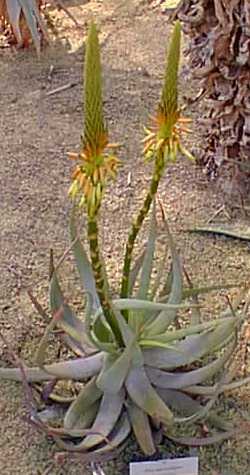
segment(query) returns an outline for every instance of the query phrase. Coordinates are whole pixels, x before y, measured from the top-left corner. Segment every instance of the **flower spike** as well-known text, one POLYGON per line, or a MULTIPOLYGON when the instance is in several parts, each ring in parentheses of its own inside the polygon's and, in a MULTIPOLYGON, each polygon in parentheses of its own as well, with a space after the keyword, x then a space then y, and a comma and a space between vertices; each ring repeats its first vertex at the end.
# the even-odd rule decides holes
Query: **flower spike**
POLYGON ((165 164, 169 161, 176 161, 178 151, 190 158, 194 158, 183 146, 181 143, 182 136, 191 132, 187 126, 192 120, 181 116, 178 106, 178 72, 180 60, 181 40, 181 26, 179 21, 177 21, 174 28, 168 53, 165 72, 164 82, 160 101, 156 115, 151 118, 152 125, 148 128, 145 128, 146 136, 143 140, 144 147, 143 152, 146 159, 155 158, 160 151, 164 157, 165 164))
POLYGON ((181 39, 181 25, 179 21, 176 21, 174 29, 172 35, 166 63, 165 75, 161 98, 160 106, 163 112, 166 116, 175 115, 178 111, 178 73, 180 61, 181 39))
POLYGON ((79 154, 72 153, 68 154, 71 159, 77 159, 78 163, 72 177, 73 182, 69 190, 69 194, 73 200, 79 199, 78 203, 80 207, 86 205, 87 209, 88 215, 93 217, 97 214, 101 204, 104 189, 106 184, 109 179, 115 179, 119 162, 118 158, 114 154, 113 150, 115 151, 119 145, 115 143, 108 143, 108 134, 107 129, 104 123, 102 93, 102 82, 101 71, 100 50, 96 25, 92 22, 89 29, 86 48, 84 72, 84 102, 85 106, 84 129, 82 140, 82 148, 79 154))

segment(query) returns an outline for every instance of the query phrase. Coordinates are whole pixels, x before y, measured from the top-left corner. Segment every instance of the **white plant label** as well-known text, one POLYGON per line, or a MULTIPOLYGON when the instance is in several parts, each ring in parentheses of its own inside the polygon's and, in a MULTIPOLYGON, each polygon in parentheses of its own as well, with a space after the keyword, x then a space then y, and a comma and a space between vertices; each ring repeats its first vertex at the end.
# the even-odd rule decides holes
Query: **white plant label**
POLYGON ((130 475, 198 475, 198 457, 190 457, 186 458, 182 458, 155 461, 151 462, 138 462, 130 464, 130 475))

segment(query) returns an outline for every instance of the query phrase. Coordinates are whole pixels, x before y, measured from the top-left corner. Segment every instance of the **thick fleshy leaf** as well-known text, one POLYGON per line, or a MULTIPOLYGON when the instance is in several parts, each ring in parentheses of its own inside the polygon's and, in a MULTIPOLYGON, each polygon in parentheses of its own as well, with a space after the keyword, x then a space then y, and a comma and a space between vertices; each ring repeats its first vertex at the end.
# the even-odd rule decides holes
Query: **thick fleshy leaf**
MULTIPOLYGON (((151 293, 151 300, 153 300, 157 294, 158 291, 162 284, 163 278, 163 276, 165 272, 166 263, 169 251, 169 244, 167 243, 164 250, 163 255, 160 262, 158 266, 157 272, 154 283, 151 293)), ((171 289, 171 285, 172 273, 170 268, 164 287, 164 289, 166 284, 166 290, 165 294, 170 292, 171 289), (168 288, 169 292, 167 292, 168 288)))
POLYGON ((222 356, 218 358, 214 361, 206 365, 194 370, 183 372, 176 372, 172 373, 168 372, 155 368, 146 368, 146 372, 150 380, 153 385, 161 388, 172 389, 179 389, 184 388, 188 386, 200 384, 211 378, 218 372, 221 370, 232 354, 235 347, 235 343, 226 350, 222 356))
MULTIPOLYGON (((159 311, 163 311, 183 309, 189 309, 193 306, 191 304, 179 303, 180 304, 169 303, 157 302, 153 302, 145 300, 131 298, 125 299, 114 299, 113 302, 115 308, 121 310, 125 309, 132 310, 159 311)), ((102 310, 98 310, 100 311, 95 315, 100 315, 102 310)))
MULTIPOLYGON (((28 367, 24 365, 25 374, 27 382, 35 382, 48 381, 56 379, 67 379, 79 381, 87 379, 99 373, 102 366, 103 353, 99 353, 85 358, 79 358, 62 362, 60 362, 44 366, 44 370, 37 367, 28 367)), ((0 368, 0 379, 6 379, 16 381, 23 381, 23 375, 20 368, 0 368)))
POLYGON ((123 385, 128 373, 130 367, 132 355, 132 344, 127 346, 120 355, 119 355, 114 359, 113 355, 107 355, 107 363, 100 374, 97 379, 97 384, 100 389, 104 392, 116 393, 119 392, 123 385))
POLYGON ((171 266, 167 274, 167 276, 163 287, 159 295, 159 300, 165 302, 166 302, 168 298, 171 291, 172 286, 173 282, 173 267, 171 263, 171 266))
POLYGON ((188 365, 213 352, 226 342, 229 338, 234 336, 234 332, 238 322, 231 319, 229 321, 218 326, 214 330, 198 335, 188 337, 176 344, 176 349, 144 349, 143 352, 145 364, 156 368, 165 369, 175 369, 179 367, 188 365))
POLYGON ((157 234, 157 225, 156 216, 155 201, 152 207, 152 212, 146 250, 142 266, 140 279, 139 288, 137 294, 137 298, 142 300, 147 299, 148 294, 151 280, 151 276, 153 267, 153 262, 155 250, 155 246, 157 234))
POLYGON ((108 437, 114 428, 116 423, 118 420, 121 413, 124 402, 125 392, 122 390, 115 394, 108 393, 104 393, 100 405, 99 410, 97 414, 96 418, 91 428, 93 435, 90 435, 85 438, 81 445, 81 449, 89 449, 105 441, 105 437, 108 437))
POLYGON ((158 341, 155 339, 141 339, 143 340, 139 340, 139 344, 142 349, 147 349, 147 348, 151 349, 156 348, 167 349, 171 349, 175 350, 175 341, 173 344, 160 341, 158 341))
MULTIPOLYGON (((200 396, 212 397, 216 391, 217 390, 216 385, 210 386, 203 386, 196 385, 194 386, 189 386, 184 389, 187 393, 195 395, 200 396)), ((220 388, 219 389, 219 394, 229 391, 232 391, 246 385, 250 385, 250 377, 246 377, 236 381, 225 383, 227 384, 222 384, 220 388)))
POLYGON ((91 295, 93 300, 93 311, 95 312, 100 306, 100 304, 96 289, 95 282, 91 266, 86 252, 84 248, 82 243, 78 237, 77 239, 77 233, 75 221, 74 210, 71 215, 70 224, 70 235, 73 245, 72 247, 76 263, 77 268, 79 273, 81 282, 83 289, 91 295))
POLYGON ((175 422, 180 423, 194 423, 202 421, 207 419, 210 412, 216 402, 218 398, 218 391, 213 397, 213 398, 208 400, 201 408, 198 412, 193 414, 189 416, 181 417, 182 418, 178 417, 175 418, 175 422))
POLYGON ((94 346, 100 351, 106 352, 109 353, 116 353, 118 349, 118 347, 113 343, 112 342, 108 343, 101 341, 90 329, 90 333, 88 332, 89 337, 91 334, 91 340, 94 346))
MULTIPOLYGON (((227 371, 225 370, 224 370, 217 384, 216 383, 216 388, 214 393, 212 397, 206 402, 204 406, 201 406, 201 408, 198 412, 184 418, 175 418, 175 421, 180 423, 187 422, 196 422, 201 420, 205 420, 208 416, 212 408, 216 402, 218 398, 222 385, 227 382, 230 377, 227 371)), ((165 391, 168 392, 168 390, 164 390, 159 389, 160 394, 165 391)))
MULTIPOLYGON (((137 300, 147 300, 151 281, 151 277, 153 268, 153 263, 155 250, 155 246, 157 233, 157 225, 156 218, 155 203, 153 203, 152 212, 149 229, 149 233, 146 248, 141 270, 139 286, 136 296, 137 300)), ((146 317, 146 312, 137 312, 131 311, 127 314, 129 315, 128 321, 130 326, 135 332, 137 334, 139 333, 144 321, 146 317)))
POLYGON ((158 395, 153 387, 149 381, 142 363, 141 361, 136 361, 134 356, 133 361, 133 365, 128 374, 125 384, 128 393, 132 401, 147 414, 157 421, 165 424, 168 426, 172 425, 173 421, 173 414, 158 395))
MULTIPOLYGON (((190 304, 179 304, 179 305, 159 303, 155 302, 146 301, 135 299, 115 299, 112 303, 121 333, 126 346, 129 345, 135 336, 131 327, 127 323, 119 311, 124 309, 135 310, 143 310, 152 311, 166 309, 178 308, 185 309, 190 308, 190 304)), ((101 340, 95 332, 93 325, 93 321, 96 322, 101 319, 103 314, 101 308, 99 308, 92 319, 91 315, 90 318, 85 318, 86 324, 86 332, 88 337, 91 341, 99 350, 104 351, 112 352, 117 350, 117 347, 112 343, 107 343, 101 340)))
POLYGON ((130 346, 132 342, 134 342, 135 337, 134 333, 128 324, 125 319, 122 315, 119 310, 115 309, 114 311, 122 336, 124 342, 126 346, 130 346))
POLYGON ((97 383, 98 385, 98 381, 101 375, 105 372, 115 363, 119 356, 119 350, 118 348, 116 353, 104 353, 104 355, 102 367, 97 379, 97 383))
POLYGON ((185 328, 166 332, 159 335, 155 335, 150 339, 141 338, 140 342, 140 346, 150 346, 154 342, 162 345, 163 348, 165 344, 167 348, 169 343, 170 342, 177 341, 182 339, 188 336, 213 330, 213 329, 226 323, 227 325, 230 321, 234 324, 237 320, 233 317, 230 318, 213 320, 196 325, 191 325, 185 328))
MULTIPOLYGON (((80 344, 74 339, 65 333, 60 335, 59 336, 65 345, 76 355, 80 357, 82 357, 86 355, 86 353, 83 349, 81 344, 80 344)), ((97 349, 93 349, 93 354, 96 350, 97 349)))
POLYGON ((134 264, 133 268, 131 269, 129 277, 128 294, 130 296, 132 295, 135 284, 140 271, 144 260, 146 250, 144 249, 135 261, 134 264))
MULTIPOLYGON (((174 390, 160 389, 158 392, 160 396, 170 408, 180 414, 187 416, 192 416, 202 411, 203 407, 198 401, 189 396, 183 392, 174 390)), ((232 425, 229 422, 225 421, 220 417, 215 414, 208 414, 207 420, 215 427, 224 430, 228 430, 232 429, 232 425)))
POLYGON ((77 318, 68 305, 64 306, 64 311, 63 318, 59 322, 58 326, 63 329, 65 333, 62 337, 66 344, 75 352, 80 356, 96 352, 96 348, 88 334, 87 329, 86 321, 91 318, 92 312, 92 299, 90 295, 86 293, 86 304, 85 309, 84 322, 77 318))
POLYGON ((195 326, 201 323, 202 319, 201 309, 199 307, 199 301, 198 296, 194 296, 191 298, 191 302, 193 302, 198 307, 191 308, 190 311, 190 324, 191 326, 195 326))
POLYGON ((131 431, 131 426, 129 420, 125 411, 121 414, 121 415, 112 432, 110 433, 108 439, 109 437, 110 444, 106 444, 100 448, 96 449, 95 450, 95 454, 98 454, 110 451, 122 444, 127 438, 129 435, 131 431))
MULTIPOLYGON (((39 343, 35 356, 35 362, 39 367, 43 367, 46 355, 46 350, 48 345, 51 332, 56 328, 57 324, 57 320, 55 316, 53 316, 51 321, 47 327, 44 333, 42 338, 39 343)), ((62 310, 63 309, 60 309, 56 312, 59 314, 62 310)))
MULTIPOLYGON (((240 287, 240 285, 238 284, 212 285, 205 287, 196 288, 192 286, 192 283, 189 289, 183 289, 183 301, 187 298, 191 298, 191 301, 195 304, 199 304, 198 296, 206 294, 210 292, 240 287)), ((201 322, 201 313, 199 308, 192 308, 190 313, 191 313, 190 323, 191 325, 195 325, 201 322)))
POLYGON ((82 436, 83 435, 83 431, 90 428, 94 421, 98 412, 100 402, 99 400, 91 404, 87 409, 87 410, 79 407, 79 411, 78 416, 73 427, 68 429, 67 430, 67 431, 71 437, 75 437, 77 438, 82 436))
POLYGON ((198 447, 203 446, 212 445, 235 437, 240 433, 238 429, 234 429, 226 432, 220 432, 211 436, 203 437, 175 437, 171 435, 168 434, 167 431, 164 431, 166 437, 172 441, 177 443, 178 444, 186 446, 198 447))
POLYGON ((189 396, 186 395, 180 391, 160 388, 162 389, 157 389, 157 391, 160 396, 171 408, 171 409, 179 414, 186 415, 192 415, 202 408, 200 404, 189 396))
POLYGON ((183 299, 185 299, 197 296, 202 295, 215 291, 237 288, 239 287, 239 284, 235 283, 236 284, 214 285, 200 287, 184 288, 183 291, 183 299))
POLYGON ((110 459, 114 458, 116 454, 115 449, 121 445, 125 441, 129 435, 131 431, 131 426, 129 420, 125 411, 123 411, 119 419, 111 433, 109 434, 108 439, 97 448, 93 448, 95 450, 86 452, 82 445, 84 443, 84 439, 78 444, 67 444, 61 440, 60 440, 58 445, 64 450, 68 450, 74 452, 81 452, 81 460, 87 463, 92 462, 95 460, 100 462, 108 460, 106 457, 104 458, 101 457, 102 454, 110 454, 110 459))
MULTIPOLYGON (((165 220, 164 225, 168 239, 171 252, 172 260, 172 266, 173 278, 171 290, 167 304, 171 304, 178 305, 181 303, 182 297, 183 280, 182 277, 182 268, 180 260, 174 242, 167 223, 165 220)), ((168 327, 176 318, 177 311, 176 309, 168 310, 163 310, 151 323, 147 324, 143 334, 146 336, 150 335, 150 336, 159 334, 165 331, 168 327)))
MULTIPOLYGON (((181 418, 177 418, 176 416, 175 421, 178 423, 191 422, 193 423, 198 421, 205 420, 208 416, 211 410, 218 398, 219 394, 219 390, 222 386, 227 380, 228 376, 228 374, 226 370, 224 370, 217 384, 216 385, 216 389, 212 397, 195 413, 188 416, 181 418)), ((160 396, 163 392, 173 391, 169 390, 159 389, 160 396)))
MULTIPOLYGON (((117 353, 118 347, 116 343, 113 338, 113 342, 107 342, 100 340, 94 330, 93 321, 97 323, 97 320, 102 318, 103 314, 102 309, 98 309, 93 318, 86 319, 86 323, 87 333, 89 337, 95 346, 102 351, 105 351, 109 353, 117 353)), ((113 311, 119 327, 122 337, 123 341, 126 346, 130 344, 133 339, 134 341, 134 335, 131 329, 123 317, 117 309, 113 306, 113 311)), ((113 334, 110 328, 111 340, 113 334)))
MULTIPOLYGON (((82 349, 82 351, 88 354, 93 352, 93 346, 87 335, 85 324, 78 318, 76 316, 71 308, 65 301, 57 276, 56 272, 54 269, 50 283, 49 295, 50 301, 50 306, 52 314, 54 314, 60 309, 62 309, 62 313, 59 320, 58 318, 57 326, 67 333, 70 337, 78 343, 82 349)), ((89 307, 90 305, 89 301, 87 300, 86 312, 90 311, 89 307)))
MULTIPOLYGON (((201 323, 202 321, 202 317, 200 308, 195 308, 190 311, 190 325, 196 325, 201 323)), ((194 286, 193 287, 193 283, 190 278, 190 277, 186 271, 184 268, 184 270, 185 276, 190 290, 191 289, 192 290, 194 286)), ((199 303, 199 299, 197 294, 195 294, 190 297, 192 303, 196 304, 197 306, 199 303)), ((184 288, 183 290, 183 300, 184 298, 184 288)))
POLYGON ((95 335, 98 340, 104 343, 109 343, 113 341, 114 341, 113 334, 103 315, 103 313, 100 318, 94 319, 92 328, 95 335))
POLYGON ((147 414, 135 404, 131 400, 127 404, 127 408, 131 425, 137 441, 144 454, 149 455, 154 454, 156 450, 153 439, 152 432, 147 414))
POLYGON ((185 232, 200 233, 211 233, 228 236, 228 237, 242 240, 246 240, 249 241, 250 239, 249 227, 247 226, 243 226, 242 229, 239 229, 238 225, 233 224, 229 225, 222 224, 221 226, 216 225, 212 225, 208 226, 191 228, 185 229, 185 232))
POLYGON ((93 352, 93 347, 86 334, 86 327, 84 323, 78 318, 75 315, 69 306, 66 303, 63 307, 63 319, 57 323, 59 328, 60 328, 72 338, 72 339, 81 344, 81 347, 85 353, 89 353, 93 352))
POLYGON ((102 321, 103 316, 102 309, 99 309, 93 317, 92 312, 86 312, 85 317, 85 328, 87 337, 94 347, 101 351, 112 353, 117 351, 117 347, 115 343, 113 338, 113 334, 110 328, 106 323, 106 321, 102 321), (99 319, 101 324, 97 325, 97 324, 99 319))
POLYGON ((96 378, 92 378, 83 388, 78 395, 76 399, 70 406, 64 417, 64 428, 67 430, 71 430, 76 428, 79 423, 82 418, 82 425, 85 420, 86 423, 86 414, 92 405, 102 397, 102 391, 97 387, 96 382, 96 378))

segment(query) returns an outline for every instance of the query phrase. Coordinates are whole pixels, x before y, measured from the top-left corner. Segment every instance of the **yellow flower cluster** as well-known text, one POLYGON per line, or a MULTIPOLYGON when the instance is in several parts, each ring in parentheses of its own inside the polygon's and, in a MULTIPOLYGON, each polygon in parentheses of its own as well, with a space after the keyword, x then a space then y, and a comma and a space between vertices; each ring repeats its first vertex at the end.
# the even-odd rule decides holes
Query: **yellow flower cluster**
POLYGON ((80 154, 74 153, 69 153, 69 158, 79 161, 74 171, 72 177, 72 183, 69 190, 69 194, 72 199, 78 198, 80 207, 86 204, 90 215, 96 214, 100 206, 104 189, 107 182, 110 178, 115 179, 117 173, 117 169, 120 162, 115 155, 105 153, 105 149, 111 149, 112 151, 118 148, 120 144, 110 143, 110 145, 104 137, 98 149, 93 150, 93 148, 86 145, 80 154))
POLYGON ((191 129, 186 126, 192 122, 190 118, 181 117, 179 113, 173 114, 169 117, 163 112, 160 109, 156 116, 151 118, 153 125, 149 128, 144 127, 144 129, 146 136, 142 141, 144 145, 143 153, 147 159, 154 157, 156 153, 161 151, 164 156, 165 162, 170 161, 175 162, 179 151, 188 158, 194 160, 193 156, 181 143, 182 139, 185 134, 191 133, 191 129))

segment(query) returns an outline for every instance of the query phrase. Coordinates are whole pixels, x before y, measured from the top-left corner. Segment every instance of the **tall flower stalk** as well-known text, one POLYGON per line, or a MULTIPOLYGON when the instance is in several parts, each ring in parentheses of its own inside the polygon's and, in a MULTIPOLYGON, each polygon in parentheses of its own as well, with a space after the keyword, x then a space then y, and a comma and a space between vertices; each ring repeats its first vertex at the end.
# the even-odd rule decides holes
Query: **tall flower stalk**
POLYGON ((164 82, 160 101, 156 115, 152 119, 152 126, 149 128, 145 128, 146 136, 143 140, 144 146, 143 153, 146 159, 154 159, 154 169, 149 189, 139 212, 132 225, 126 245, 121 288, 121 297, 124 298, 128 297, 129 291, 129 279, 134 245, 139 232, 152 204, 157 192, 159 183, 162 177, 168 162, 176 160, 178 151, 192 159, 191 155, 183 146, 180 140, 183 134, 190 131, 186 126, 191 120, 187 118, 181 117, 178 107, 178 72, 180 60, 181 38, 181 27, 179 22, 176 22, 172 36, 167 58, 164 82))
POLYGON ((103 262, 101 256, 98 228, 98 217, 104 189, 109 178, 116 178, 117 168, 119 161, 112 151, 118 147, 118 144, 108 144, 108 132, 104 122, 103 111, 101 65, 100 56, 100 50, 96 26, 93 22, 90 26, 87 42, 85 58, 84 77, 84 98, 85 110, 84 131, 82 137, 82 146, 80 154, 70 154, 70 158, 77 159, 78 163, 73 174, 73 181, 69 191, 70 196, 75 200, 78 200, 78 205, 81 207, 85 206, 87 211, 87 232, 89 244, 91 261, 98 295, 104 315, 118 343, 122 343, 121 335, 109 296, 108 282, 105 276, 105 271, 103 262))

